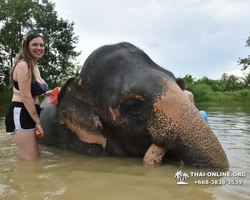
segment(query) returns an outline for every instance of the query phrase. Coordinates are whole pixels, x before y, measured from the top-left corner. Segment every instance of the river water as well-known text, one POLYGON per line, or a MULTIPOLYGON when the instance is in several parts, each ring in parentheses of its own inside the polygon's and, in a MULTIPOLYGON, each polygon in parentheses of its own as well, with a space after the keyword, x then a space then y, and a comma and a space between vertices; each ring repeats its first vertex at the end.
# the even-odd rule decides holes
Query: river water
POLYGON ((207 112, 209 124, 216 134, 225 150, 229 160, 230 166, 229 172, 247 174, 243 177, 224 177, 220 178, 198 177, 191 177, 191 172, 202 172, 205 170, 171 165, 154 168, 152 167, 146 167, 142 165, 142 160, 138 159, 104 158, 90 158, 67 151, 51 147, 43 146, 39 146, 41 157, 40 161, 21 161, 17 160, 15 146, 12 141, 10 136, 5 134, 4 117, 5 112, 1 111, 0 126, 0 199, 13 200, 17 199, 26 200, 69 200, 67 199, 78 200, 84 199, 91 200, 113 200, 153 200, 151 199, 160 200, 200 199, 207 200, 216 199, 220 200, 229 199, 250 199, 250 125, 250 107, 241 105, 224 105, 198 105, 198 108, 207 112), (220 182, 214 185, 210 183, 203 185, 194 182, 197 180, 207 180, 211 181, 214 179, 223 181, 230 180, 232 184, 234 180, 241 180, 242 185, 231 185, 220 182), (178 180, 174 175, 180 170, 190 176, 184 181, 190 184, 184 185, 177 185, 178 180))

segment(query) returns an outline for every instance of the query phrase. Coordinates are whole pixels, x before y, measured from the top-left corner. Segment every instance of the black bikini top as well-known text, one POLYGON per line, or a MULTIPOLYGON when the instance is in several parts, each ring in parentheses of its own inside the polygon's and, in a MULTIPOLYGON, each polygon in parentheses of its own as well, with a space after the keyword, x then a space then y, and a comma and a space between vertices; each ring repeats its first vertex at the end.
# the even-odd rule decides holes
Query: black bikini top
MULTIPOLYGON (((31 86, 31 95, 34 96, 38 96, 44 93, 48 90, 48 85, 47 83, 43 84, 40 83, 36 81, 37 82, 32 83, 31 86)), ((13 79, 13 85, 18 91, 19 89, 19 87, 18 82, 13 79)))
MULTIPOLYGON (((33 79, 33 75, 32 73, 31 89, 31 95, 34 96, 38 96, 44 93, 48 90, 48 85, 47 83, 43 84, 40 83, 36 81, 34 83, 33 79)), ((13 85, 18 91, 19 89, 18 81, 15 81, 13 77, 13 85)))

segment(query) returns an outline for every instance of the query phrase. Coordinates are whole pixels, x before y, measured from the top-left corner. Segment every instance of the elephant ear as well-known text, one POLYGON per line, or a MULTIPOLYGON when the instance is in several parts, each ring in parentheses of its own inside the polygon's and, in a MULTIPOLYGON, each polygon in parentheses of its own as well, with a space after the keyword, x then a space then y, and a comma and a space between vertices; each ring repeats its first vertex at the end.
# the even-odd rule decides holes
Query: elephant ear
POLYGON ((92 80, 88 77, 85 79, 72 77, 68 79, 62 87, 59 93, 57 98, 58 100, 58 104, 60 104, 61 99, 70 93, 80 100, 85 102, 93 107, 95 106, 95 94, 97 89, 95 88, 94 88, 93 80, 92 80))
POLYGON ((88 104, 77 97, 77 89, 76 78, 72 77, 72 78, 68 79, 66 83, 62 87, 58 95, 59 109, 59 113, 63 120, 65 124, 70 130, 76 134, 81 141, 88 143, 98 144, 102 145, 105 150, 106 144, 106 139, 102 131, 103 129, 102 123, 100 121, 99 117, 94 114, 93 110, 88 104))
POLYGON ((75 77, 72 77, 68 79, 65 84, 61 87, 60 92, 59 92, 57 97, 58 101, 58 104, 60 104, 60 102, 64 95, 68 86, 72 84, 76 79, 75 77))
POLYGON ((99 117, 95 114, 94 110, 94 106, 92 102, 88 102, 87 99, 83 99, 81 94, 82 90, 80 90, 79 83, 76 78, 72 77, 65 83, 61 89, 60 93, 58 95, 59 109, 59 113, 63 121, 67 128, 69 128, 72 132, 76 134, 81 141, 86 143, 93 144, 102 145, 104 151, 107 151, 113 155, 122 156, 127 156, 126 152, 123 149, 112 137, 107 137, 103 128, 103 125, 99 117))

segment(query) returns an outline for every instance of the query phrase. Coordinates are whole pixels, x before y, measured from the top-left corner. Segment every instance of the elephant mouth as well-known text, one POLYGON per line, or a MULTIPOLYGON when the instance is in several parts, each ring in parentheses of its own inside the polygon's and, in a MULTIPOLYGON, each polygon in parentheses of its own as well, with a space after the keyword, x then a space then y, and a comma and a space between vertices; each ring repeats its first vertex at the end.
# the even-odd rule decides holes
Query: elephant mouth
POLYGON ((169 150, 166 148, 160 147, 154 144, 152 144, 148 149, 144 156, 143 161, 144 164, 150 166, 159 166, 163 164, 171 164, 178 165, 183 164, 182 160, 171 150, 169 150))

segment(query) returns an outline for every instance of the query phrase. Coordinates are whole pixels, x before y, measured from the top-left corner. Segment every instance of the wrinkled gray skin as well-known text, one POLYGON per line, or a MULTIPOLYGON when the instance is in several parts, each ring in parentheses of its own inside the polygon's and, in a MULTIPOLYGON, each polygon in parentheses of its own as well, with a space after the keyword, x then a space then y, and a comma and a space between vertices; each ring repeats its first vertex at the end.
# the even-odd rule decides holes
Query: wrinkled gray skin
POLYGON ((39 143, 67 149, 85 155, 96 157, 110 156, 131 157, 143 158, 151 145, 156 145, 167 151, 164 157, 165 160, 169 155, 173 155, 184 162, 187 166, 218 168, 219 169, 227 169, 229 166, 226 154, 217 138, 197 109, 185 96, 181 90, 175 82, 175 78, 172 73, 160 67, 156 64, 141 50, 129 43, 119 43, 119 44, 100 47, 91 54, 85 62, 80 74, 78 78, 70 78, 63 86, 58 96, 59 105, 55 106, 44 100, 41 105, 44 109, 41 114, 41 121, 45 132, 44 139, 39 143))

